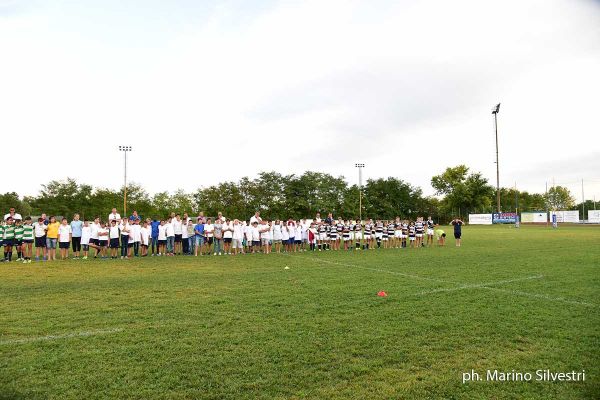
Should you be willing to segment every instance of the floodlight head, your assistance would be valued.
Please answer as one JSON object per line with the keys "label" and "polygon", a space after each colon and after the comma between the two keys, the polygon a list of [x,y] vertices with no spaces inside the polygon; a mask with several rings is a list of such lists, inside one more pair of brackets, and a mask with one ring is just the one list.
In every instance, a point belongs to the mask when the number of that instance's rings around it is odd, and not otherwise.
{"label": "floodlight head", "polygon": [[499,113],[500,103],[498,103],[492,110],[492,114],[496,114]]}
{"label": "floodlight head", "polygon": [[132,151],[132,146],[119,146],[119,151]]}
{"label": "floodlight head", "polygon": [[366,167],[365,166],[365,164],[363,163],[357,163],[356,162],[355,167],[360,168]]}

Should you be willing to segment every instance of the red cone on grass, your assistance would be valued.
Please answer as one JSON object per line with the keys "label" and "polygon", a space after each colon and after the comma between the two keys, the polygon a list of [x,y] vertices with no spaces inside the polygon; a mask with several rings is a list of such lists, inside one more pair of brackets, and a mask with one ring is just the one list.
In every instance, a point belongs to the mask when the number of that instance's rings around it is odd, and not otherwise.
{"label": "red cone on grass", "polygon": [[387,297],[387,293],[384,291],[379,291],[377,294],[377,296],[382,297]]}

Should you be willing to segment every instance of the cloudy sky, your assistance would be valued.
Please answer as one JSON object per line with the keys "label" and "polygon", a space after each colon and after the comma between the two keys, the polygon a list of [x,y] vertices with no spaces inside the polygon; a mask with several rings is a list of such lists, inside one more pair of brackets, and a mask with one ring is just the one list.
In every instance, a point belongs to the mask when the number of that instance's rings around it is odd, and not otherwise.
{"label": "cloudy sky", "polygon": [[268,170],[298,174],[308,170],[327,172],[356,182],[355,162],[365,162],[365,178],[396,176],[431,192],[430,177],[463,162],[495,183],[493,105],[502,102],[499,118],[501,185],[542,192],[546,182],[567,185],[580,200],[582,178],[587,198],[600,198],[600,2],[591,0],[471,1],[260,1],[122,0],[86,1],[0,0],[0,126],[5,174],[12,167],[14,179],[4,181],[1,190],[35,195],[42,183],[69,176],[93,185],[117,188],[122,184],[123,160],[118,145],[132,145],[128,176],[152,192],[195,188]]}

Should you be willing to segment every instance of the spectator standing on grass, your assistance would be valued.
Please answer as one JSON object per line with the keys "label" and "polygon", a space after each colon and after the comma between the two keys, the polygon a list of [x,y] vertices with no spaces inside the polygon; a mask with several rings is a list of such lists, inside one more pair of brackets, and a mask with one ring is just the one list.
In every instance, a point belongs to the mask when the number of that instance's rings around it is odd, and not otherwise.
{"label": "spectator standing on grass", "polygon": [[250,227],[255,222],[258,224],[262,223],[262,220],[260,216],[260,212],[258,211],[256,211],[254,215],[250,219]]}
{"label": "spectator standing on grass", "polygon": [[14,220],[12,221],[18,220],[22,220],[22,216],[16,212],[14,207],[12,207],[9,209],[9,213],[5,214],[4,217],[4,221],[8,221],[6,220],[10,217]]}
{"label": "spectator standing on grass", "polygon": [[150,225],[151,237],[151,246],[152,252],[151,256],[156,256],[159,252],[158,245],[159,227],[161,224],[161,222],[155,218],[151,221]]}
{"label": "spectator standing on grass", "polygon": [[68,257],[68,251],[71,244],[72,238],[72,234],[71,227],[68,223],[67,218],[63,217],[60,224],[58,228],[59,244],[61,259],[64,260]]}
{"label": "spectator standing on grass", "polygon": [[76,213],[74,215],[70,225],[71,229],[72,237],[72,247],[74,254],[74,259],[78,259],[80,257],[81,245],[81,240],[83,223],[80,219],[80,215]]}
{"label": "spectator standing on grass", "polygon": [[58,232],[60,224],[53,215],[51,216],[47,227],[46,239],[46,243],[48,254],[48,261],[56,261],[56,248],[58,240]]}
{"label": "spectator standing on grass", "polygon": [[207,250],[206,254],[210,255],[211,249],[213,243],[214,235],[214,226],[212,222],[211,218],[208,218],[206,223],[204,224],[205,242],[205,246]]}
{"label": "spectator standing on grass", "polygon": [[134,220],[136,220],[141,221],[141,217],[139,216],[137,211],[135,209],[132,214],[129,218],[129,219],[133,221]]}
{"label": "spectator standing on grass", "polygon": [[195,225],[191,219],[192,218],[188,218],[187,226],[188,240],[188,253],[186,254],[190,255],[194,254],[195,248]]}
{"label": "spectator standing on grass", "polygon": [[175,237],[174,240],[174,253],[177,254],[181,254],[182,248],[182,233],[183,223],[179,214],[176,214],[174,218],[172,218],[171,223],[173,227]]}
{"label": "spectator standing on grass", "polygon": [[451,226],[452,224],[454,228],[454,235],[457,248],[461,246],[462,226],[464,222],[458,218],[456,218],[451,222]]}
{"label": "spectator standing on grass", "polygon": [[121,217],[116,208],[113,208],[111,212],[108,216],[107,222],[108,220],[109,224],[111,222],[109,221],[116,220],[118,224],[121,220]]}
{"label": "spectator standing on grass", "polygon": [[213,226],[214,230],[213,229],[214,241],[214,255],[221,255],[223,250],[223,229],[222,220],[218,217]]}
{"label": "spectator standing on grass", "polygon": [[195,240],[195,244],[194,255],[198,257],[198,253],[200,250],[200,255],[202,255],[204,248],[204,222],[203,217],[198,216],[200,217],[197,218],[197,223],[194,227]]}
{"label": "spectator standing on grass", "polygon": [[182,225],[181,230],[182,234],[181,238],[182,242],[182,253],[187,256],[189,249],[189,235],[187,227],[187,223],[185,220],[185,216],[183,220],[182,218]]}
{"label": "spectator standing on grass", "polygon": [[175,232],[173,224],[173,218],[170,217],[165,225],[166,239],[166,255],[170,256],[174,256],[175,236]]}

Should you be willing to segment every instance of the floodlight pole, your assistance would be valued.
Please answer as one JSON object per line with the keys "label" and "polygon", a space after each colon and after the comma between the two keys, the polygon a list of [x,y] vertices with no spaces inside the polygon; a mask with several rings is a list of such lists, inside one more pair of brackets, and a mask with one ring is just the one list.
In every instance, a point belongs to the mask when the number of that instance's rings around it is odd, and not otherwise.
{"label": "floodlight pole", "polygon": [[126,208],[127,198],[127,153],[131,151],[132,151],[132,146],[119,146],[119,151],[122,151],[124,154],[124,199],[123,214],[125,218],[127,214]]}
{"label": "floodlight pole", "polygon": [[362,168],[364,168],[365,164],[363,163],[357,163],[356,162],[355,167],[357,167],[359,171],[359,219],[362,223]]}
{"label": "floodlight pole", "polygon": [[497,178],[497,192],[496,196],[497,200],[497,212],[500,213],[501,211],[500,198],[499,175],[499,165],[498,144],[498,140],[497,117],[498,112],[499,114],[500,103],[498,103],[494,108],[492,111],[493,116],[494,114],[495,129],[496,151],[496,156]]}

